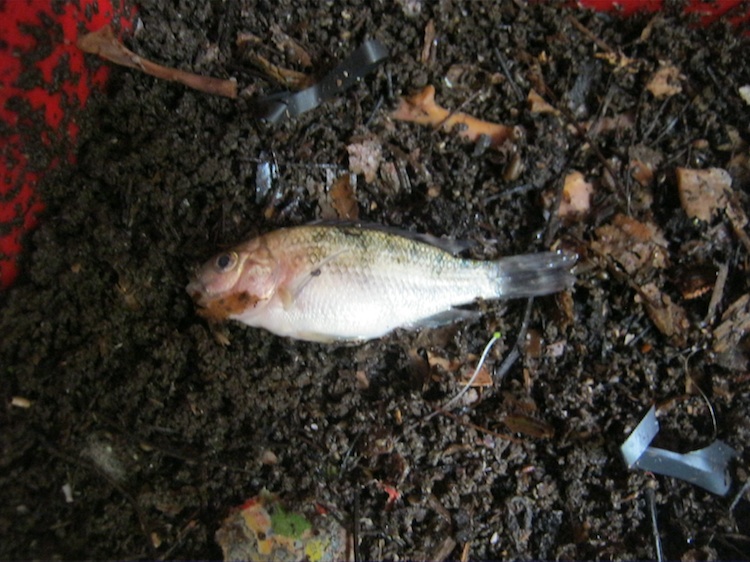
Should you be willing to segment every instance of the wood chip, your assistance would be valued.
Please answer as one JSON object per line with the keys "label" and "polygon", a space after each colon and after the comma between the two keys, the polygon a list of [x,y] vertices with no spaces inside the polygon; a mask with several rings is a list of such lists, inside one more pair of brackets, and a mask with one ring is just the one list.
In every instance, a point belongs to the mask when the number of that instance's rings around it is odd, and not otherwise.
{"label": "wood chip", "polygon": [[740,341],[750,332],[750,294],[745,294],[735,301],[723,314],[721,323],[714,332],[714,341],[713,348],[716,353],[724,353],[739,345]]}
{"label": "wood chip", "polygon": [[436,54],[435,55],[436,41],[436,30],[434,20],[430,19],[425,27],[423,46],[421,54],[420,61],[423,64],[427,64],[434,62]]}
{"label": "wood chip", "polygon": [[686,311],[678,304],[673,302],[669,296],[661,291],[653,282],[640,287],[639,293],[635,300],[642,302],[649,317],[660,332],[669,338],[672,343],[679,347],[684,346],[687,340],[686,333],[690,326]]}

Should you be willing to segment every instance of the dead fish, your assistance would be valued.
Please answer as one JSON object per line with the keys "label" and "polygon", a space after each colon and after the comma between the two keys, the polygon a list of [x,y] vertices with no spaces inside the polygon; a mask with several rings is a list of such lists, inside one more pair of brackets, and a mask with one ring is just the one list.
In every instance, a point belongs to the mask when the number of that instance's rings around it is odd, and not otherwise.
{"label": "dead fish", "polygon": [[574,280],[571,270],[577,257],[573,254],[547,252],[507,257],[492,262],[456,257],[457,244],[427,236],[357,225],[308,225],[277,230],[250,240],[216,256],[203,265],[187,286],[187,290],[198,306],[200,315],[212,321],[231,319],[284,336],[317,342],[362,341],[380,337],[397,328],[433,327],[464,318],[478,316],[478,312],[457,308],[479,299],[503,299],[544,295],[570,288]]}

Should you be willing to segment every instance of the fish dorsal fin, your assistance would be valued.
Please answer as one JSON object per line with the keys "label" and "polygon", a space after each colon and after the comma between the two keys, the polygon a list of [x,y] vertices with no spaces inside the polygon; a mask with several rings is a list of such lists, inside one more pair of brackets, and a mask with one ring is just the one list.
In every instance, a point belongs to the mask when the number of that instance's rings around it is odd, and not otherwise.
{"label": "fish dorsal fin", "polygon": [[418,233],[396,227],[365,222],[355,221],[329,220],[322,220],[309,223],[310,226],[325,226],[345,229],[351,228],[381,232],[394,235],[424,243],[441,249],[455,256],[465,251],[473,246],[474,242],[463,240],[456,240],[448,238],[443,238],[428,234]]}
{"label": "fish dorsal fin", "polygon": [[321,275],[323,267],[329,264],[342,255],[348,252],[348,249],[341,249],[327,256],[313,265],[307,270],[298,275],[287,287],[281,287],[278,292],[285,310],[289,309],[302,292],[313,280]]}

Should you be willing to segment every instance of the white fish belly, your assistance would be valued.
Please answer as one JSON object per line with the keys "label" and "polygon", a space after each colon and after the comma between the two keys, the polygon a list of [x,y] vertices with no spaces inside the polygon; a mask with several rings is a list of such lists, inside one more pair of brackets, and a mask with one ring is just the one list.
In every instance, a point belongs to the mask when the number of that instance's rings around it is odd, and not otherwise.
{"label": "white fish belly", "polygon": [[261,327],[280,335],[316,341],[347,340],[365,340],[379,337],[401,326],[419,325],[420,321],[446,311],[455,306],[469,303],[480,297],[489,298],[494,296],[494,289],[488,278],[486,266],[479,262],[456,261],[463,264],[438,277],[430,277],[423,272],[411,268],[380,268],[376,266],[364,271],[343,267],[325,267],[320,275],[309,282],[291,302],[284,303],[278,296],[262,313],[246,322],[254,326]]}

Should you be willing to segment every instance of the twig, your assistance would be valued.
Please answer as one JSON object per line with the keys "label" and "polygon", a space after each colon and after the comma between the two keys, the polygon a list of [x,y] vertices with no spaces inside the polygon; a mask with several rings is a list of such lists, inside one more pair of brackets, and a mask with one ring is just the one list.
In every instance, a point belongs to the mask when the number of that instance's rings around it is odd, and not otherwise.
{"label": "twig", "polygon": [[728,269],[728,264],[722,264],[719,268],[712,294],[703,323],[706,326],[711,323],[724,293],[724,289],[727,281],[729,268]]}
{"label": "twig", "polygon": [[359,524],[360,498],[359,489],[356,489],[354,497],[353,514],[352,528],[353,556],[354,562],[361,562],[361,556],[359,548]]}
{"label": "twig", "polygon": [[[490,340],[485,347],[473,374],[460,391],[448,402],[441,408],[443,411],[451,409],[465,394],[475,381],[491,349],[495,343],[501,336],[500,332],[495,332]],[[434,415],[438,412],[433,412],[430,416]]]}
{"label": "twig", "polygon": [[505,57],[497,46],[494,50],[496,56],[512,90],[517,101],[520,102],[524,100],[523,94],[513,78],[510,72],[510,70]]}
{"label": "twig", "polygon": [[160,79],[178,82],[202,92],[232,98],[237,98],[237,82],[231,79],[227,80],[202,76],[192,73],[159,65],[141,57],[128,49],[116,38],[110,25],[106,25],[100,29],[82,36],[77,42],[78,48],[85,52],[97,55],[113,63],[138,70]]}
{"label": "twig", "polygon": [[569,16],[565,19],[584,35],[593,42],[600,48],[606,52],[613,53],[613,49],[609,47],[606,43],[587,28],[580,22],[572,16]]}
{"label": "twig", "polygon": [[519,357],[521,355],[519,350],[523,344],[528,330],[534,298],[532,297],[528,299],[526,308],[523,319],[515,345],[509,354],[498,369],[495,375],[498,384],[504,377],[507,372]]}
{"label": "twig", "polygon": [[442,410],[438,410],[436,411],[452,419],[460,424],[473,429],[479,432],[488,434],[495,437],[515,443],[522,443],[523,440],[511,435],[500,433],[479,425],[462,419],[458,416],[450,412]]}
{"label": "twig", "polygon": [[663,562],[663,552],[662,545],[659,533],[656,512],[654,487],[655,483],[650,480],[646,485],[646,495],[650,513],[651,519],[653,537],[656,551],[656,558],[658,562]]}
{"label": "twig", "polygon": [[750,488],[750,480],[747,480],[738,492],[732,501],[729,507],[729,511],[732,512],[735,508],[738,503],[743,496]]}

